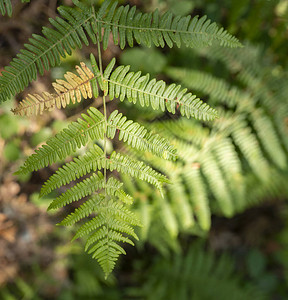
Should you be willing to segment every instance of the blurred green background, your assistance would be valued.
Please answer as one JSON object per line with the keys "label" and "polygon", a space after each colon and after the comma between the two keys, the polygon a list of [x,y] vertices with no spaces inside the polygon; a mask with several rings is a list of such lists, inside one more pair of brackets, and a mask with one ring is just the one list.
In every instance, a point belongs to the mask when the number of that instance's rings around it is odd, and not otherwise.
{"label": "blurred green background", "polygon": [[[226,49],[214,47],[209,49],[166,48],[162,49],[137,47],[121,51],[119,47],[111,44],[102,57],[107,62],[115,55],[119,64],[130,64],[133,71],[138,70],[169,82],[178,82],[220,111],[220,120],[208,123],[189,121],[147,109],[143,111],[129,103],[114,103],[130,118],[157,129],[177,146],[180,160],[172,165],[145,155],[144,159],[169,177],[176,184],[166,187],[166,196],[163,200],[152,187],[140,182],[131,182],[129,178],[122,178],[135,200],[135,210],[140,216],[144,226],[138,232],[140,240],[135,247],[127,247],[127,256],[121,259],[113,274],[106,281],[97,263],[84,253],[80,241],[70,243],[73,233],[72,229],[54,226],[65,212],[49,215],[46,210],[53,195],[40,200],[38,196],[41,185],[57,167],[51,166],[25,177],[13,175],[27,155],[74,119],[93,102],[88,101],[32,119],[13,116],[10,111],[23,96],[24,92],[0,106],[0,299],[194,299],[287,299],[288,291],[288,185],[288,99],[288,58],[288,0],[283,0],[165,0],[135,0],[121,3],[129,3],[148,13],[157,8],[163,13],[168,9],[178,15],[206,15],[239,39],[246,46],[241,49]],[[13,2],[13,17],[0,16],[0,71],[7,65],[33,33],[40,33],[42,26],[48,25],[48,18],[57,16],[56,9],[58,5],[72,5],[72,1],[33,0],[29,3]],[[26,89],[25,93],[42,91],[81,61],[86,61],[90,53],[96,51],[94,45],[76,51],[59,66],[46,73]]]}

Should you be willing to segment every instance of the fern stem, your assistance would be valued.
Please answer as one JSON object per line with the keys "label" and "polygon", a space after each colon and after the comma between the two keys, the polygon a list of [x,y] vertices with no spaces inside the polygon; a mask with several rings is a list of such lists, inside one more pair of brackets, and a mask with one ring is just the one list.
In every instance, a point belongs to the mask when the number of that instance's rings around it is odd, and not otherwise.
{"label": "fern stem", "polygon": [[[106,189],[107,181],[107,130],[108,126],[107,117],[106,102],[105,95],[104,93],[102,97],[103,101],[103,112],[105,125],[104,136],[104,144],[103,148],[104,156],[104,188],[105,186],[104,191],[105,199],[107,202],[107,193]],[[99,66],[101,77],[102,83],[104,80],[103,72],[102,57],[101,53],[100,40],[98,34],[97,35],[97,44],[98,52]],[[93,9],[94,11],[94,6]]]}

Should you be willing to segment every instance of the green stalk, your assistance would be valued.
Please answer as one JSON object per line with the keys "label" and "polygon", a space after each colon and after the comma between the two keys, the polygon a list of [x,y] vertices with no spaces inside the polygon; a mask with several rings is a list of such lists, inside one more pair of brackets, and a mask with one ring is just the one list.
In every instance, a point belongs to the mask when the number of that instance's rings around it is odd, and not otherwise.
{"label": "green stalk", "polygon": [[[104,135],[104,150],[103,148],[105,161],[104,166],[104,177],[105,187],[104,191],[105,199],[107,199],[106,185],[107,183],[107,142],[106,144],[107,136],[107,129],[108,127],[107,122],[107,118],[106,101],[105,96],[104,94],[102,98],[103,100],[103,110],[105,126]],[[102,83],[104,79],[103,74],[102,58],[101,51],[100,42],[98,34],[97,35],[97,42],[98,52],[99,66],[101,77]]]}

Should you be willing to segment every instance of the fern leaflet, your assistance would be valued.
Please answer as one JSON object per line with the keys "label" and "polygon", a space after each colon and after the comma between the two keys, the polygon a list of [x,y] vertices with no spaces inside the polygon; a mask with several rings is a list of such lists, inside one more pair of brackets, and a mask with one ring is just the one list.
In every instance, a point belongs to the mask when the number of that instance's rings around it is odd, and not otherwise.
{"label": "fern leaflet", "polygon": [[[81,62],[81,67],[77,66],[76,65],[76,69],[79,75],[78,76],[71,72],[67,72],[64,76],[67,81],[61,80],[57,80],[53,85],[56,94],[51,94],[47,92],[42,93],[42,95],[35,94],[29,95],[24,99],[20,103],[17,108],[13,109],[12,112],[17,115],[33,115],[42,114],[44,110],[52,110],[55,106],[59,109],[69,104],[71,99],[73,104],[82,100],[82,96],[85,99],[92,98],[92,85],[90,82],[94,78],[94,74],[90,70],[85,64]],[[94,90],[94,97],[98,97],[98,89]]]}
{"label": "fern leaflet", "polygon": [[12,5],[11,0],[0,0],[0,11],[3,17],[7,12],[7,14],[10,18],[12,15]]}
{"label": "fern leaflet", "polygon": [[87,196],[92,194],[99,189],[103,188],[105,184],[103,174],[99,171],[98,174],[93,174],[88,178],[80,182],[70,189],[68,190],[52,201],[48,208],[49,210],[63,207],[69,204]]}
{"label": "fern leaflet", "polygon": [[65,129],[60,132],[54,137],[50,138],[45,145],[36,150],[32,156],[28,157],[24,164],[17,173],[22,174],[28,173],[32,171],[37,170],[64,158],[74,152],[82,146],[86,145],[89,138],[93,140],[99,139],[103,139],[104,135],[104,117],[98,110],[92,107],[88,111],[88,115],[82,114],[82,119],[79,118],[77,122],[73,122]]}

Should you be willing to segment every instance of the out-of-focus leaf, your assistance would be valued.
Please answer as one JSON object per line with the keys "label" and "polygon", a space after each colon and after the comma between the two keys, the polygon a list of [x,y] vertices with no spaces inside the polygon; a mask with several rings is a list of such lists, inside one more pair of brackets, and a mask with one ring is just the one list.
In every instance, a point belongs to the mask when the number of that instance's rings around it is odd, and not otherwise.
{"label": "out-of-focus leaf", "polygon": [[255,249],[254,249],[248,254],[247,259],[247,265],[248,271],[251,277],[256,277],[261,276],[264,271],[266,267],[266,261],[265,257],[259,250]]}
{"label": "out-of-focus leaf", "polygon": [[50,128],[46,127],[44,128],[43,128],[32,136],[31,141],[32,148],[33,147],[35,147],[41,143],[47,140],[52,134],[52,132]]}
{"label": "out-of-focus leaf", "polygon": [[14,135],[18,133],[19,127],[18,120],[13,115],[12,117],[6,114],[2,114],[4,115],[0,116],[0,135],[3,139],[7,139]]}
{"label": "out-of-focus leaf", "polygon": [[131,71],[141,71],[145,74],[146,73],[154,74],[156,73],[160,73],[167,64],[167,60],[163,53],[156,49],[152,48],[136,48],[132,49],[128,49],[124,51],[121,57],[121,64],[127,65],[131,65]]}
{"label": "out-of-focus leaf", "polygon": [[4,157],[7,159],[5,160],[11,161],[9,162],[15,161],[20,157],[21,151],[18,145],[18,142],[16,141],[12,141],[8,143],[7,143],[4,148]]}

